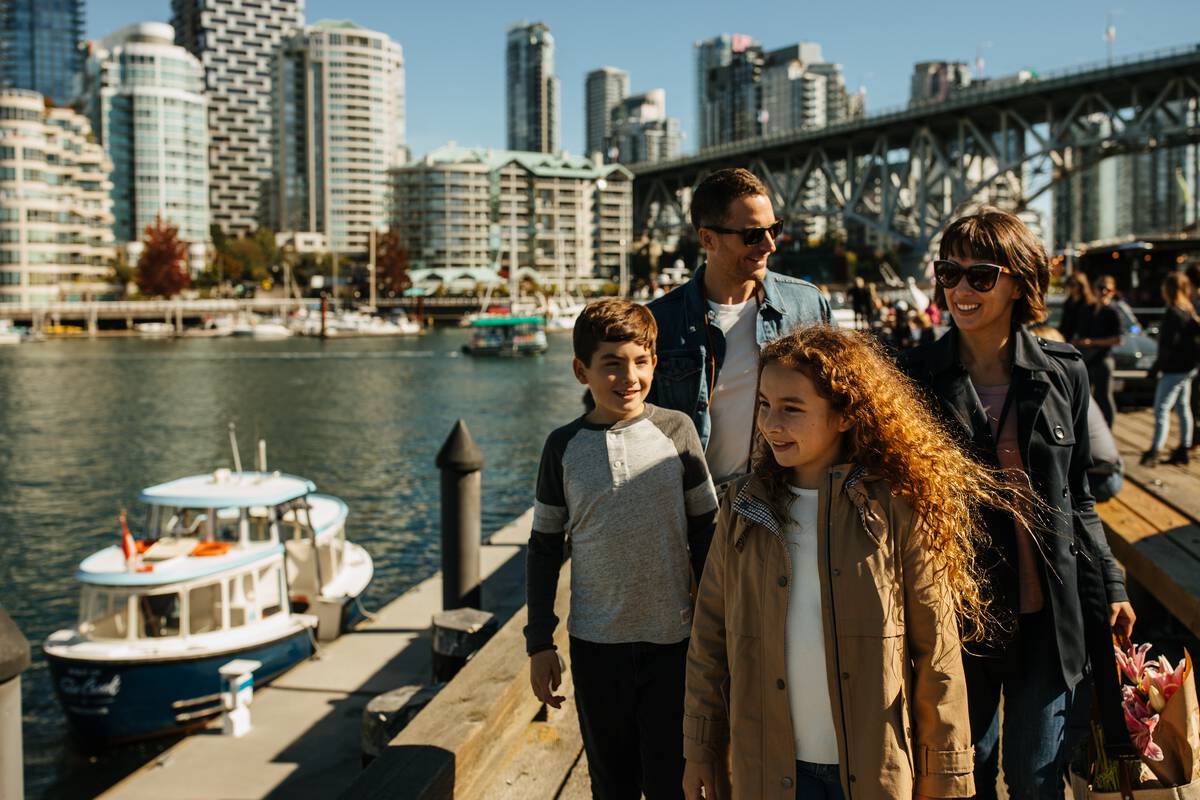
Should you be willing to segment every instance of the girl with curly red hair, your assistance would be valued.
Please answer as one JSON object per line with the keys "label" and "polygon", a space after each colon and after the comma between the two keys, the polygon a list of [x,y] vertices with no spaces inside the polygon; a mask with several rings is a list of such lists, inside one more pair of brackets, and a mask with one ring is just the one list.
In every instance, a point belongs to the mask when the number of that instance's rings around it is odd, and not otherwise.
{"label": "girl with curly red hair", "polygon": [[762,353],[754,471],[727,490],[698,596],[690,645],[685,702],[685,793],[689,800],[730,796],[741,798],[785,797],[794,786],[796,798],[837,797],[968,797],[974,795],[972,747],[958,623],[971,639],[996,627],[973,553],[983,533],[977,509],[997,503],[1021,517],[1026,506],[1000,473],[969,459],[928,411],[911,384],[867,337],[818,325],[767,344]]}

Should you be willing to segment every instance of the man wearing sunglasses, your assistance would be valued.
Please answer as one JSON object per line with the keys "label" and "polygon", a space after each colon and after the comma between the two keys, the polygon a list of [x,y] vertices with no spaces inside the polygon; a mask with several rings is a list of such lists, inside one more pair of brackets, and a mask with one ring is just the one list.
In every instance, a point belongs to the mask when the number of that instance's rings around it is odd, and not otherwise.
{"label": "man wearing sunglasses", "polygon": [[649,304],[659,327],[657,350],[658,362],[648,402],[688,413],[697,427],[712,477],[720,484],[748,472],[757,397],[758,357],[760,347],[800,326],[831,322],[829,302],[812,283],[771,272],[767,262],[783,229],[761,180],[745,169],[723,169],[709,175],[694,189],[690,217],[707,259],[688,282]]}

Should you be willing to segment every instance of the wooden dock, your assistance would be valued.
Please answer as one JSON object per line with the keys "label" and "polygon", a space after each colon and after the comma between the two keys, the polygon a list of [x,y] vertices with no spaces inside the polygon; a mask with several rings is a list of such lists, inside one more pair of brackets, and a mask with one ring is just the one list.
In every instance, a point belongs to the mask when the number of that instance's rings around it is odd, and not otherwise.
{"label": "wooden dock", "polygon": [[[1193,451],[1193,463],[1188,466],[1177,466],[1162,464],[1152,467],[1143,467],[1138,463],[1141,456],[1150,446],[1154,427],[1152,409],[1141,409],[1133,412],[1118,414],[1114,427],[1114,436],[1126,467],[1126,480],[1132,480],[1144,489],[1194,520],[1200,520],[1200,451]],[[1178,421],[1172,413],[1170,431],[1164,456],[1178,445],[1180,432]]]}
{"label": "wooden dock", "polygon": [[[373,696],[406,685],[431,683],[430,628],[433,614],[441,610],[441,577],[438,573],[391,602],[354,631],[322,646],[317,656],[296,667],[254,696],[252,710],[253,730],[241,739],[222,736],[218,724],[189,736],[100,796],[114,800],[193,798],[336,797],[361,773],[361,722],[365,706]],[[531,510],[491,537],[480,553],[484,608],[496,614],[502,625],[524,605],[524,551],[532,518]]]}

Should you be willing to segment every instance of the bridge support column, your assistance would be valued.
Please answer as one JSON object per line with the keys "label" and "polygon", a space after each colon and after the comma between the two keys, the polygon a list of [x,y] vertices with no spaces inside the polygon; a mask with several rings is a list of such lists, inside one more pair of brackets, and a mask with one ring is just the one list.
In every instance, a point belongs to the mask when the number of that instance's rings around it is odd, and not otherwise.
{"label": "bridge support column", "polygon": [[94,303],[90,305],[87,324],[87,330],[89,338],[96,338],[98,331],[98,308]]}

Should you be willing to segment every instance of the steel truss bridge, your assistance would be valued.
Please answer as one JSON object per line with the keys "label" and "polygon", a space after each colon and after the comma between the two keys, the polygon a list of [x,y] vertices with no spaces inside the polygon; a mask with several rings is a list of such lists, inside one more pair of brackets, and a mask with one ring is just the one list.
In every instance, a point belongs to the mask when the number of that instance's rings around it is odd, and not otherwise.
{"label": "steel truss bridge", "polygon": [[[821,217],[848,230],[858,228],[877,242],[906,245],[919,263],[940,230],[965,203],[989,201],[1019,212],[1058,181],[1111,156],[1200,142],[1200,44],[1088,66],[966,90],[948,101],[925,102],[818,129],[793,132],[713,147],[694,156],[634,166],[634,231],[661,243],[678,236],[694,236],[687,220],[691,191],[707,173],[723,167],[742,166],[754,171],[768,186],[778,217],[802,231]],[[1192,197],[1200,197],[1200,186],[1191,187]]]}

